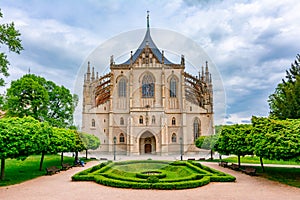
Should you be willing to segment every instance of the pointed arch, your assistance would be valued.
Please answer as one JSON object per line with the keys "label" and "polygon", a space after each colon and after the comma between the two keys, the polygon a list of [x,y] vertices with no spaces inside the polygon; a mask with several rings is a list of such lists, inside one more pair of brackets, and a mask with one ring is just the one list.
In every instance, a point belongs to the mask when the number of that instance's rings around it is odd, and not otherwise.
{"label": "pointed arch", "polygon": [[152,98],[154,97],[155,87],[155,81],[154,77],[151,73],[148,73],[144,74],[144,75],[142,79],[142,98]]}
{"label": "pointed arch", "polygon": [[176,133],[173,133],[171,137],[171,139],[172,143],[176,143],[177,141],[177,137]]}
{"label": "pointed arch", "polygon": [[143,116],[140,116],[139,119],[139,124],[143,124]]}
{"label": "pointed arch", "polygon": [[127,85],[125,77],[123,77],[119,79],[118,87],[118,91],[119,97],[126,97],[126,89]]}
{"label": "pointed arch", "polygon": [[200,135],[202,133],[200,132],[201,128],[201,123],[199,119],[197,118],[195,118],[193,124],[193,130],[194,140],[195,142]]}
{"label": "pointed arch", "polygon": [[172,125],[176,125],[176,118],[174,117],[172,117],[172,122],[171,120]]}
{"label": "pointed arch", "polygon": [[120,125],[124,125],[124,118],[122,116],[120,119]]}
{"label": "pointed arch", "polygon": [[120,143],[124,143],[125,142],[125,138],[124,133],[120,133],[119,137],[119,141]]}
{"label": "pointed arch", "polygon": [[152,124],[155,124],[156,123],[156,119],[154,115],[152,117]]}
{"label": "pointed arch", "polygon": [[177,95],[177,81],[175,77],[173,76],[170,80],[170,97],[176,97]]}
{"label": "pointed arch", "polygon": [[95,119],[92,119],[91,124],[92,127],[95,127]]}

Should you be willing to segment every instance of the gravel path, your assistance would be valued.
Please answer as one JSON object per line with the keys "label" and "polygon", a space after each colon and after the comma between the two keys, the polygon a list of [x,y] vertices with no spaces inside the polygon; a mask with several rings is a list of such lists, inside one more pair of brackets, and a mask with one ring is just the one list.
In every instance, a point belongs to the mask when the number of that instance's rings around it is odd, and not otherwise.
{"label": "gravel path", "polygon": [[206,165],[233,175],[238,179],[233,183],[209,183],[208,185],[194,189],[171,191],[149,190],[143,190],[123,189],[108,187],[97,184],[93,182],[71,182],[71,176],[82,170],[98,163],[97,161],[89,162],[89,163],[83,168],[79,167],[73,168],[67,171],[63,171],[56,175],[40,177],[23,183],[11,186],[0,187],[0,200],[17,200],[21,199],[30,200],[58,200],[62,199],[67,200],[120,200],[145,200],[149,199],[168,200],[172,199],[173,200],[188,200],[197,199],[214,200],[218,199],[227,200],[247,200],[258,199],[269,200],[273,199],[296,200],[300,200],[300,189],[264,179],[259,177],[252,177],[244,174],[220,167],[215,163],[204,163]]}

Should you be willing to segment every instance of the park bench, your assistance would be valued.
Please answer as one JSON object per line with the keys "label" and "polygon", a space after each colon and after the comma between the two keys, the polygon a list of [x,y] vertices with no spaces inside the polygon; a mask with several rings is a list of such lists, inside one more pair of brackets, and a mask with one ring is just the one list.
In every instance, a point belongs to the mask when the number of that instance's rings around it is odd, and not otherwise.
{"label": "park bench", "polygon": [[188,160],[195,160],[195,158],[188,158]]}
{"label": "park bench", "polygon": [[104,157],[100,158],[100,160],[109,160],[106,158],[102,158]]}
{"label": "park bench", "polygon": [[205,158],[199,158],[200,162],[201,161],[205,160]]}
{"label": "park bench", "polygon": [[252,176],[256,175],[256,169],[251,167],[247,167],[241,171],[247,174]]}
{"label": "park bench", "polygon": [[231,163],[233,164],[229,165],[229,169],[230,168],[234,170],[238,170],[237,171],[239,170],[239,166],[237,164]]}
{"label": "park bench", "polygon": [[222,161],[219,163],[219,166],[226,167],[228,167],[228,162]]}
{"label": "park bench", "polygon": [[46,173],[47,175],[51,175],[59,172],[61,170],[55,166],[50,166],[52,167],[47,167],[46,169]]}
{"label": "park bench", "polygon": [[68,163],[63,163],[62,166],[62,170],[67,170],[73,167]]}

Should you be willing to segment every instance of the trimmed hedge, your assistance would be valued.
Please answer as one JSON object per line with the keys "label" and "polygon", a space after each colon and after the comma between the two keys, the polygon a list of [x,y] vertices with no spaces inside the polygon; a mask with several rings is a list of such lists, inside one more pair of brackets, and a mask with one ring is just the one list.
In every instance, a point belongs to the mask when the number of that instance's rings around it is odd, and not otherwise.
{"label": "trimmed hedge", "polygon": [[[166,190],[183,189],[199,187],[207,184],[210,182],[222,182],[235,181],[235,177],[218,171],[202,165],[199,163],[192,161],[177,161],[172,163],[168,161],[145,160],[141,161],[110,162],[100,164],[91,168],[75,174],[72,178],[73,181],[94,181],[98,183],[103,185],[122,188],[145,189],[155,189]],[[168,165],[177,166],[183,167],[182,166],[188,167],[192,174],[187,176],[187,173],[181,177],[174,178],[172,179],[168,178],[168,171],[164,171],[171,168],[165,167],[158,170],[148,170],[151,171],[158,172],[162,174],[152,175],[144,174],[139,172],[134,174],[133,172],[127,172],[119,169],[115,169],[112,167],[122,165],[137,164],[146,163],[144,164],[153,163],[164,164]],[[172,171],[173,174],[178,171]]]}
{"label": "trimmed hedge", "polygon": [[150,177],[156,177],[160,179],[165,178],[166,176],[166,174],[160,171],[150,171],[152,172],[156,172],[161,174],[150,175],[148,174],[143,174],[146,172],[138,173],[137,172],[136,177],[139,178],[146,179]]}

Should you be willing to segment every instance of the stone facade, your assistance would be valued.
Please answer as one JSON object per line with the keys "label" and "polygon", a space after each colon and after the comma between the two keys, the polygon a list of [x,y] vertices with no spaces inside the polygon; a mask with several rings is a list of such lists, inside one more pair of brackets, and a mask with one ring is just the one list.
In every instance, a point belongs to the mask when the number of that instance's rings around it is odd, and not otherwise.
{"label": "stone facade", "polygon": [[199,151],[194,145],[195,139],[201,135],[208,135],[213,134],[214,130],[213,119],[213,92],[211,76],[209,72],[207,61],[198,77],[185,72],[185,59],[183,55],[180,63],[174,64],[164,57],[164,52],[158,49],[152,39],[150,34],[149,21],[144,39],[135,53],[131,52],[130,57],[126,62],[119,64],[115,63],[113,57],[111,57],[110,66],[110,73],[99,77],[95,75],[94,68],[90,69],[90,63],[88,63],[87,72],[84,79],[83,94],[82,131],[95,135],[100,138],[101,144],[99,151],[103,153],[112,153],[114,150],[114,137],[117,154],[136,155],[146,154],[148,153],[162,155],[179,154],[181,147],[185,154]]}

